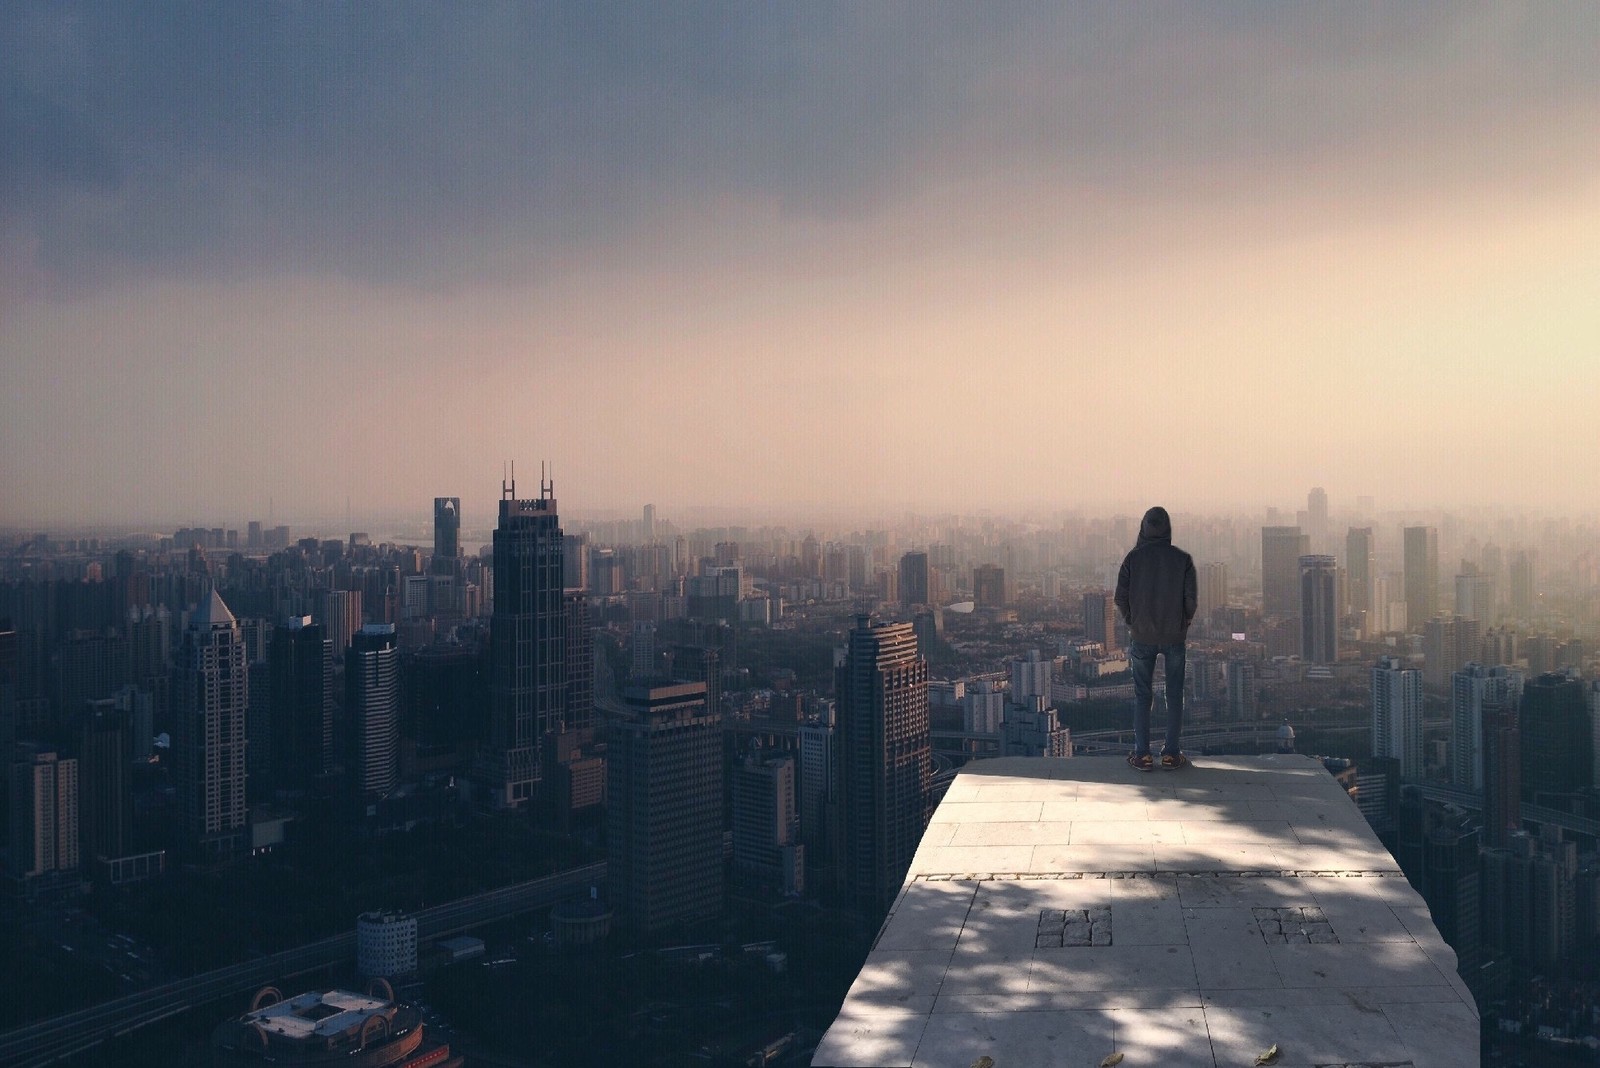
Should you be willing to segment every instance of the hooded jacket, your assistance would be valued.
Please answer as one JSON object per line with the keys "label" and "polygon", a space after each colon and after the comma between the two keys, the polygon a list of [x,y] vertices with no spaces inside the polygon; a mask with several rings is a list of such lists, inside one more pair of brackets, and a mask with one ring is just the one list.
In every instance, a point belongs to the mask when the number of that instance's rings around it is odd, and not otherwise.
{"label": "hooded jacket", "polygon": [[1171,544],[1171,519],[1163,507],[1153,507],[1144,515],[1136,547],[1126,555],[1120,569],[1115,597],[1115,602],[1135,641],[1158,646],[1184,642],[1197,605],[1197,574],[1191,555]]}

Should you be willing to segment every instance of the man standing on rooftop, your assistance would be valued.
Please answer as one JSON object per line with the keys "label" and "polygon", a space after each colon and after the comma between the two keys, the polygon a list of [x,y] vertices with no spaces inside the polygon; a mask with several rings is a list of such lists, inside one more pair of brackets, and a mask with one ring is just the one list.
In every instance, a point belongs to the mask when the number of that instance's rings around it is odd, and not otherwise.
{"label": "man standing on rooftop", "polygon": [[1186,636],[1197,606],[1197,574],[1191,555],[1171,544],[1171,519],[1163,507],[1153,507],[1145,513],[1135,548],[1123,559],[1114,600],[1131,633],[1128,653],[1135,693],[1135,745],[1127,761],[1137,770],[1149,772],[1153,766],[1149,734],[1156,655],[1164,657],[1168,716],[1166,736],[1160,759],[1163,768],[1174,769],[1188,765],[1180,749],[1186,657]]}

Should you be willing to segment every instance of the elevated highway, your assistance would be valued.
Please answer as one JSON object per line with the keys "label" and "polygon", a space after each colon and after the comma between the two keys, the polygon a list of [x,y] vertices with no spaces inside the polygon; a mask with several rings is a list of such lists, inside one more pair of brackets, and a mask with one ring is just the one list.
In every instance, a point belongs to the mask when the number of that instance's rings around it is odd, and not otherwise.
{"label": "elevated highway", "polygon": [[[91,1048],[109,1037],[123,1035],[186,1010],[303,974],[354,960],[355,933],[348,932],[324,940],[161,985],[0,1034],[0,1063],[15,1068],[35,1068]],[[419,939],[434,939],[552,905],[605,879],[606,865],[602,862],[501,888],[416,912]]]}

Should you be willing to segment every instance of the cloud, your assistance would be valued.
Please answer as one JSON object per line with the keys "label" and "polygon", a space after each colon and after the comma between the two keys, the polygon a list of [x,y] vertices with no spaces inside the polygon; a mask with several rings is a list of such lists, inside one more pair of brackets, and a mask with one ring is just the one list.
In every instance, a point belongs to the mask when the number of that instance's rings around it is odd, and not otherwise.
{"label": "cloud", "polygon": [[1409,5],[1374,10],[1274,3],[1136,5],[720,4],[282,4],[10,4],[1,56],[0,128],[9,147],[0,165],[0,233],[6,261],[26,258],[65,295],[145,272],[211,278],[309,270],[401,285],[446,286],[507,273],[559,272],[576,258],[628,255],[641,244],[685,241],[677,222],[686,215],[712,230],[725,204],[761,204],[779,222],[873,218],[943,182],[1004,187],[1004,175],[1027,174],[1063,189],[1109,189],[1122,200],[1250,197],[1284,175],[1364,160],[1368,187],[1470,178],[1474,168],[1506,171],[1490,134],[1593,108],[1600,85],[1591,57],[1600,34],[1600,10],[1583,5]]}

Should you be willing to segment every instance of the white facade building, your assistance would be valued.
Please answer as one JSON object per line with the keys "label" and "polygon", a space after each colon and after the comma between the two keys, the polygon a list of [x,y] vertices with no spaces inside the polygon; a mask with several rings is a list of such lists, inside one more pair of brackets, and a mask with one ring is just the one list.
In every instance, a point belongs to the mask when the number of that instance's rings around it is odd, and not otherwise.
{"label": "white facade building", "polygon": [[359,915],[357,923],[357,962],[359,973],[368,978],[388,978],[414,973],[417,967],[417,922],[414,917],[398,912],[373,911]]}

